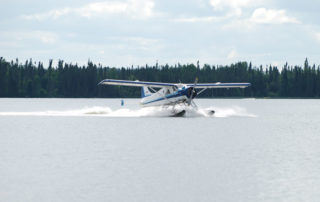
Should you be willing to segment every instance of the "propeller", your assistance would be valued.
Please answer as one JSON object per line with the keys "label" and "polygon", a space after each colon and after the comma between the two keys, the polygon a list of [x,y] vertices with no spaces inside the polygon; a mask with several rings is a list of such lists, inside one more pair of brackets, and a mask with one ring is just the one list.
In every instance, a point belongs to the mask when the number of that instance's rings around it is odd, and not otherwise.
{"label": "propeller", "polygon": [[195,81],[193,87],[190,87],[189,90],[190,97],[188,98],[187,102],[189,106],[192,104],[196,107],[195,103],[191,100],[197,95],[197,93],[195,89],[196,86],[198,82],[198,78],[196,76]]}

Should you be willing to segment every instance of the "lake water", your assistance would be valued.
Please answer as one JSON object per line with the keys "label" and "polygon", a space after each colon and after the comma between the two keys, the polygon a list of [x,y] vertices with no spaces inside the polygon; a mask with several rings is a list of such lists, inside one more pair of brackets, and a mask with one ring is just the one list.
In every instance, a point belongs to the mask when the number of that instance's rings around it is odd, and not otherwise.
{"label": "lake water", "polygon": [[[137,201],[141,202],[160,201],[253,201],[320,201],[320,100],[208,99],[195,100],[201,110],[197,113],[187,112],[186,117],[178,118],[168,117],[162,109],[139,109],[138,99],[124,99],[125,105],[121,108],[119,99],[0,99],[0,202],[45,202],[49,201],[68,202]],[[204,108],[217,110],[215,116],[206,116],[203,112]]]}

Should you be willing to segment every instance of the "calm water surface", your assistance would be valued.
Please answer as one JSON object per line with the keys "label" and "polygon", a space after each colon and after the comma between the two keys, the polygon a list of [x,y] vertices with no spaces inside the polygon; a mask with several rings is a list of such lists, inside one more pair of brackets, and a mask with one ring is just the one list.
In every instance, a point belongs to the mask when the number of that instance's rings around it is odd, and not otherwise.
{"label": "calm water surface", "polygon": [[249,99],[196,99],[200,109],[214,108],[217,116],[207,117],[200,114],[179,118],[167,117],[160,111],[139,108],[137,99],[125,99],[125,106],[120,108],[120,99],[0,99],[0,202],[23,202],[27,201],[38,202],[56,201],[69,202],[96,201],[137,201],[141,202],[160,201],[289,201],[320,201],[320,100],[271,100]]}

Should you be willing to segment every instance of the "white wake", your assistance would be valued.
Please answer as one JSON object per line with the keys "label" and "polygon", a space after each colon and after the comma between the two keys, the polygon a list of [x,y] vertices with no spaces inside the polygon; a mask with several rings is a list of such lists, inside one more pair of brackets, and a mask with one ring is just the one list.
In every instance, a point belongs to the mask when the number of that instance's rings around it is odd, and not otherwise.
{"label": "white wake", "polygon": [[[217,117],[221,118],[232,117],[256,117],[254,114],[248,113],[246,109],[237,106],[233,107],[220,108],[216,107],[202,108],[195,109],[190,107],[186,107],[178,106],[174,109],[171,107],[166,108],[162,107],[149,107],[137,109],[122,108],[113,110],[108,107],[95,106],[93,107],[86,107],[82,109],[69,110],[55,111],[55,110],[27,112],[0,112],[0,116],[89,116],[112,117],[169,117],[173,115],[173,111],[178,112],[182,110],[186,110],[186,113],[184,117]],[[214,114],[210,113],[212,110],[216,112]]]}

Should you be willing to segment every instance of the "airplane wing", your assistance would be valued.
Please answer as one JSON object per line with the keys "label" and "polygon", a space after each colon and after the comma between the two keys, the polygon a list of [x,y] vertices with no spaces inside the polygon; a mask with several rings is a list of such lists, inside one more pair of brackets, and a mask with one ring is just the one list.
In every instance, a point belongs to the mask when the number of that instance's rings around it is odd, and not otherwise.
{"label": "airplane wing", "polygon": [[[157,82],[141,81],[121,80],[109,79],[105,79],[100,82],[99,85],[103,84],[110,85],[132,86],[140,87],[145,86],[153,87],[158,88],[176,86],[181,84],[167,83]],[[188,87],[201,88],[245,88],[251,86],[251,84],[249,83],[222,83],[218,82],[216,83],[207,83],[187,84],[182,84],[183,85],[187,85]]]}
{"label": "airplane wing", "polygon": [[102,80],[98,85],[104,84],[111,85],[131,86],[135,86],[139,87],[146,86],[158,88],[174,86],[176,86],[175,84],[171,83],[153,82],[143,81],[139,81],[123,80],[105,79],[106,80]]}
{"label": "airplane wing", "polygon": [[251,86],[251,83],[223,83],[217,82],[219,83],[203,83],[191,84],[187,84],[187,86],[197,88],[245,88]]}

